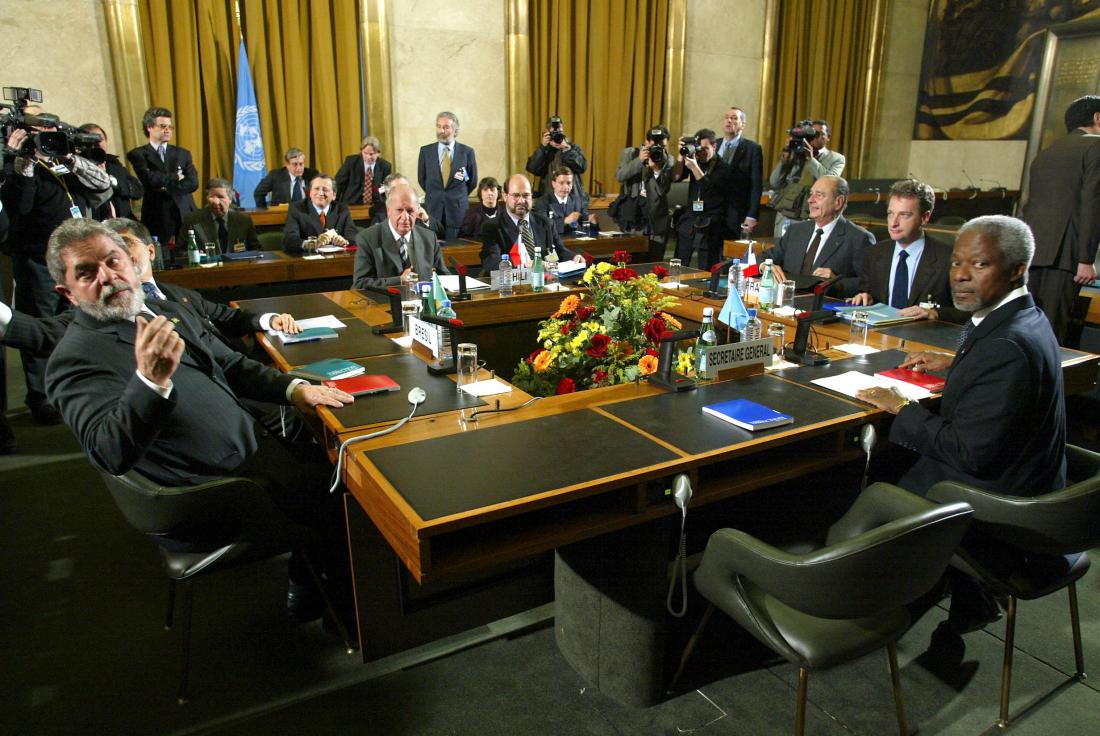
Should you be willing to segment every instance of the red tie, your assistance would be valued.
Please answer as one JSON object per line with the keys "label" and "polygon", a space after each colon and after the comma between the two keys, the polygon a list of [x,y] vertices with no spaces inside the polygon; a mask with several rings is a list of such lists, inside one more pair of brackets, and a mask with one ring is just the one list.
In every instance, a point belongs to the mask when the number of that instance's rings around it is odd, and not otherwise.
{"label": "red tie", "polygon": [[324,212],[322,211],[323,212],[319,213],[319,218],[321,226],[323,229],[326,225],[326,216]]}
{"label": "red tie", "polygon": [[362,202],[365,204],[371,204],[372,200],[372,191],[373,175],[372,177],[373,167],[367,167],[364,178],[364,187],[362,197]]}

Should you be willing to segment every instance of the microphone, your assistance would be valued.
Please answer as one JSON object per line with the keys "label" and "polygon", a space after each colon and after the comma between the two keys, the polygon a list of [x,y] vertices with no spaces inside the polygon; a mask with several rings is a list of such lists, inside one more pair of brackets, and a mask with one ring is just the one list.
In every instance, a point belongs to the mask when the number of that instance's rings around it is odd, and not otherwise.
{"label": "microphone", "polygon": [[812,366],[825,365],[831,362],[829,358],[807,348],[810,330],[814,322],[820,322],[835,317],[834,313],[828,310],[806,312],[798,315],[795,340],[791,350],[785,352],[785,358],[790,355],[791,362],[795,362],[801,365],[808,365]]}
{"label": "microphone", "polygon": [[456,259],[454,256],[448,256],[449,263],[455,270],[459,278],[459,292],[452,296],[452,301],[464,301],[469,300],[471,296],[468,291],[466,279],[467,273],[467,267]]}
{"label": "microphone", "polygon": [[841,276],[837,275],[822,281],[814,286],[813,292],[814,296],[811,311],[816,312],[822,309],[823,302],[828,290],[835,284],[841,280]]}
{"label": "microphone", "polygon": [[875,205],[879,204],[881,199],[881,189],[877,187],[871,187],[866,190],[869,192],[876,192],[876,198],[874,202]]}
{"label": "microphone", "polygon": [[993,188],[1001,190],[1002,198],[1003,199],[1007,197],[1007,187],[1006,187],[998,181],[990,179],[979,178],[979,181],[991,183],[995,185]]}
{"label": "microphone", "polygon": [[687,511],[687,507],[692,497],[693,491],[687,474],[681,473],[676,476],[673,482],[673,498],[678,508],[681,509],[683,516],[686,517]]}
{"label": "microphone", "polygon": [[719,290],[719,284],[722,272],[725,271],[728,273],[728,269],[732,266],[733,258],[725,261],[712,265],[710,269],[711,273],[708,287],[704,292],[704,297],[715,299],[724,299],[727,295],[726,290]]}
{"label": "microphone", "polygon": [[387,287],[368,285],[365,290],[388,298],[391,320],[389,324],[372,327],[372,334],[379,335],[403,331],[404,327],[401,320],[401,289],[391,286]]}
{"label": "microphone", "polygon": [[975,185],[974,181],[965,169],[960,169],[962,174],[965,176],[970,186],[967,188],[976,191],[980,189],[979,187]]}
{"label": "microphone", "polygon": [[414,405],[418,405],[422,403],[426,400],[426,393],[421,387],[414,387],[409,392],[407,396],[409,403]]}
{"label": "microphone", "polygon": [[648,382],[677,392],[696,389],[696,381],[673,371],[674,361],[673,350],[677,341],[695,338],[699,337],[699,330],[682,330],[677,332],[665,331],[660,338],[658,367],[656,372],[648,376]]}
{"label": "microphone", "polygon": [[868,424],[861,427],[860,438],[860,443],[866,457],[865,468],[861,486],[861,491],[866,488],[869,478],[869,468],[872,451],[877,441],[877,433],[873,424]]}

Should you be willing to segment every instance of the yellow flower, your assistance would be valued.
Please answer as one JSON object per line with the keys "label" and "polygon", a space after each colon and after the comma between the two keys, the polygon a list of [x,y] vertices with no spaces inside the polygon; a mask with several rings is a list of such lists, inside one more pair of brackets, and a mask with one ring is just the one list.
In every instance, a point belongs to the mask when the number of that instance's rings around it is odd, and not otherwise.
{"label": "yellow flower", "polygon": [[682,325],[678,320],[669,314],[664,312],[660,312],[660,316],[668,325],[674,329],[680,329]]}
{"label": "yellow flower", "polygon": [[534,368],[537,373],[542,373],[548,369],[552,361],[552,354],[548,351],[544,350],[537,355],[534,362]]}
{"label": "yellow flower", "polygon": [[596,272],[602,275],[610,272],[613,268],[610,263],[605,261],[600,263],[596,265]]}
{"label": "yellow flower", "polygon": [[568,295],[561,303],[557,312],[552,315],[552,317],[559,317],[572,314],[575,312],[580,303],[579,297],[575,295]]}
{"label": "yellow flower", "polygon": [[681,351],[677,357],[677,371],[682,374],[687,374],[694,368],[694,357],[692,351]]}
{"label": "yellow flower", "polygon": [[640,359],[638,364],[640,375],[649,375],[656,372],[658,365],[658,358],[650,355],[645,355]]}

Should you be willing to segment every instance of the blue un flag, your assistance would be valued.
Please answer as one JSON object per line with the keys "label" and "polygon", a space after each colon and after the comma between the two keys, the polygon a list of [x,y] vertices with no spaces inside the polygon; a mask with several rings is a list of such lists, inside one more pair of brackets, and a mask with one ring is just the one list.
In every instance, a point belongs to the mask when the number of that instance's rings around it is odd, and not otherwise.
{"label": "blue un flag", "polygon": [[241,208],[252,208],[256,207],[253,194],[256,187],[266,174],[266,166],[263,143],[258,114],[255,91],[244,42],[242,37],[239,53],[237,103],[235,130],[235,146],[233,180],[234,189],[239,193]]}

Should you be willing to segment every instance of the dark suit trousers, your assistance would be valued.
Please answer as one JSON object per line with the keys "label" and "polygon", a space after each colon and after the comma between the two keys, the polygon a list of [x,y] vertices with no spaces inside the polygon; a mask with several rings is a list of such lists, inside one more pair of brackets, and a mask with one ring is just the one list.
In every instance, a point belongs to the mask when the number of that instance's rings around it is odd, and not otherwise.
{"label": "dark suit trousers", "polygon": [[[15,283],[14,309],[34,317],[48,317],[60,313],[64,307],[64,302],[54,289],[54,282],[45,265],[30,259],[17,256],[13,259],[13,275]],[[47,358],[35,356],[32,352],[23,350],[21,354],[26,384],[26,403],[28,407],[36,407],[46,402],[45,379],[44,380]]]}
{"label": "dark suit trousers", "polygon": [[1074,281],[1075,274],[1055,267],[1034,267],[1028,270],[1028,287],[1037,305],[1043,311],[1050,322],[1060,345],[1072,346],[1079,342],[1080,328],[1072,329],[1071,324],[1076,316],[1074,311],[1080,288]]}

